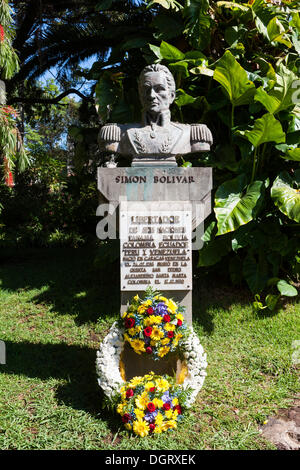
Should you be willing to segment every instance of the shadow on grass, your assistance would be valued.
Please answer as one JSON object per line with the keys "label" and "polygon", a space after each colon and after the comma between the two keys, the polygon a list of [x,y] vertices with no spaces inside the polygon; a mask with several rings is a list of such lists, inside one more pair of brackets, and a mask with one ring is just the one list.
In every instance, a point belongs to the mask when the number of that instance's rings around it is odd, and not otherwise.
{"label": "shadow on grass", "polygon": [[244,287],[234,287],[221,276],[216,273],[202,274],[198,271],[194,277],[193,284],[193,320],[203,327],[204,331],[209,335],[213,333],[214,329],[214,319],[215,311],[219,309],[225,310],[229,310],[232,305],[238,303],[242,306],[249,306],[253,299],[250,291]]}
{"label": "shadow on grass", "polygon": [[7,341],[6,344],[6,353],[7,365],[0,365],[0,372],[8,374],[25,376],[31,378],[36,378],[45,381],[51,378],[62,379],[66,381],[64,385],[59,385],[55,392],[57,401],[75,409],[84,411],[89,413],[95,417],[100,417],[108,421],[112,431],[117,427],[116,420],[107,411],[102,409],[103,395],[97,381],[95,367],[96,353],[95,349],[63,344],[37,344],[25,342],[16,343]]}
{"label": "shadow on grass", "polygon": [[31,300],[37,304],[46,304],[54,311],[60,314],[70,314],[76,316],[76,323],[80,325],[86,322],[96,321],[101,313],[102,318],[110,317],[119,311],[120,305],[119,280],[119,263],[109,263],[98,268],[94,268],[95,248],[62,249],[44,249],[27,251],[6,260],[0,267],[1,288],[13,291],[31,290],[36,289],[43,290]]}

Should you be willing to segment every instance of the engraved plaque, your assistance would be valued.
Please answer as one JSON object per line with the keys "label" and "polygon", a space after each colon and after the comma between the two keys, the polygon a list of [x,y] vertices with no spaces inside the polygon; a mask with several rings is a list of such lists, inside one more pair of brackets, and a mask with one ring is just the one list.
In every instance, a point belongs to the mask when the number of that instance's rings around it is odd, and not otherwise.
{"label": "engraved plaque", "polygon": [[131,202],[123,201],[120,208],[120,238],[121,260],[121,291],[128,291],[145,290],[149,285],[161,291],[178,290],[192,290],[192,262],[191,239],[192,217],[192,206],[190,202],[161,202],[157,203],[149,202]]}

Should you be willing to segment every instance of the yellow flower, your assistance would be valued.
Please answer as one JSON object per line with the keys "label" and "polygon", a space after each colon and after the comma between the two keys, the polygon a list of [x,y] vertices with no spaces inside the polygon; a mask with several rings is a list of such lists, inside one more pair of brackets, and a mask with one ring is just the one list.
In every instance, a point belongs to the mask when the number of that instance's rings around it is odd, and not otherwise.
{"label": "yellow flower", "polygon": [[157,378],[155,382],[158,390],[163,392],[168,390],[169,388],[169,384],[167,380],[163,378]]}
{"label": "yellow flower", "polygon": [[124,425],[127,430],[131,430],[132,429],[132,425],[129,423],[125,423],[125,425]]}
{"label": "yellow flower", "polygon": [[175,409],[173,412],[173,416],[172,416],[174,420],[176,420],[178,415],[178,411]]}
{"label": "yellow flower", "polygon": [[143,304],[145,307],[149,307],[152,303],[152,300],[148,299],[148,300],[143,303]]}
{"label": "yellow flower", "polygon": [[135,401],[136,406],[140,409],[143,410],[146,408],[148,401],[149,403],[149,398],[147,392],[144,392],[136,398]]}
{"label": "yellow flower", "polygon": [[139,419],[133,422],[133,430],[135,433],[136,434],[142,437],[144,437],[148,435],[149,431],[149,427],[147,423],[144,421]]}
{"label": "yellow flower", "polygon": [[145,350],[144,341],[143,341],[139,339],[133,339],[131,342],[131,346],[137,351],[145,352]]}
{"label": "yellow flower", "polygon": [[135,408],[134,410],[135,416],[136,414],[137,419],[143,419],[144,417],[144,411],[138,408]]}
{"label": "yellow flower", "polygon": [[153,371],[150,371],[149,373],[144,376],[144,380],[152,380],[153,376],[155,375]]}
{"label": "yellow flower", "polygon": [[162,296],[159,296],[159,300],[164,302],[168,302],[168,299]]}
{"label": "yellow flower", "polygon": [[177,333],[174,338],[174,341],[178,342],[183,336],[182,333]]}
{"label": "yellow flower", "polygon": [[158,339],[157,341],[153,340],[151,340],[150,343],[151,346],[156,346],[157,344]]}
{"label": "yellow flower", "polygon": [[124,319],[126,317],[127,313],[127,311],[125,311],[120,314],[122,319]]}
{"label": "yellow flower", "polygon": [[144,320],[144,326],[146,327],[151,325],[151,322],[150,317],[146,317]]}
{"label": "yellow flower", "polygon": [[161,324],[163,319],[162,318],[162,317],[158,315],[159,316],[151,315],[150,317],[153,324]]}
{"label": "yellow flower", "polygon": [[164,329],[167,331],[174,331],[176,327],[175,326],[174,324],[168,322],[168,323],[165,324]]}
{"label": "yellow flower", "polygon": [[145,305],[144,304],[140,305],[137,309],[138,313],[142,314],[146,311],[147,307],[143,306]]}
{"label": "yellow flower", "polygon": [[125,404],[122,403],[118,404],[117,409],[117,413],[122,414],[124,406],[124,405]]}
{"label": "yellow flower", "polygon": [[139,301],[139,296],[137,295],[135,296],[134,297],[134,301],[137,301],[135,302]]}
{"label": "yellow flower", "polygon": [[131,339],[127,333],[124,333],[124,340],[130,343],[131,341]]}
{"label": "yellow flower", "polygon": [[162,424],[163,423],[163,419],[164,419],[162,414],[159,411],[155,419],[155,424],[158,426]]}
{"label": "yellow flower", "polygon": [[151,334],[151,339],[158,341],[164,336],[163,330],[162,332],[158,327],[154,327]]}
{"label": "yellow flower", "polygon": [[145,388],[145,389],[148,393],[150,389],[154,387],[155,387],[155,386],[154,382],[150,381],[146,383]]}
{"label": "yellow flower", "polygon": [[170,420],[165,422],[161,424],[163,432],[164,431],[167,431],[169,429],[175,429],[177,428],[177,424],[175,420]]}
{"label": "yellow flower", "polygon": [[128,387],[135,387],[141,383],[143,379],[142,377],[133,377],[129,383]]}
{"label": "yellow flower", "polygon": [[173,413],[172,409],[167,410],[165,412],[165,416],[169,419],[171,419],[173,415]]}
{"label": "yellow flower", "polygon": [[179,320],[183,321],[184,319],[183,315],[180,313],[176,315],[176,318]]}
{"label": "yellow flower", "polygon": [[167,346],[162,346],[164,347],[159,348],[158,352],[158,356],[160,357],[164,357],[170,350],[171,349]]}
{"label": "yellow flower", "polygon": [[174,406],[175,406],[179,404],[178,398],[176,396],[174,399],[173,397],[172,404]]}
{"label": "yellow flower", "polygon": [[153,403],[156,407],[157,408],[162,408],[163,404],[163,401],[162,400],[158,398],[154,398],[152,401]]}
{"label": "yellow flower", "polygon": [[156,433],[162,433],[162,427],[160,425],[156,425],[156,426],[153,432]]}
{"label": "yellow flower", "polygon": [[154,324],[161,324],[162,322],[162,317],[160,316],[150,315],[149,317],[145,318],[144,323],[145,326],[150,326]]}
{"label": "yellow flower", "polygon": [[171,313],[175,313],[178,308],[177,304],[170,299],[166,301],[166,305]]}
{"label": "yellow flower", "polygon": [[161,342],[161,343],[164,347],[166,345],[170,342],[170,338],[164,338]]}
{"label": "yellow flower", "polygon": [[128,332],[131,336],[133,336],[140,332],[141,330],[141,326],[137,325],[136,327],[132,328],[129,329]]}
{"label": "yellow flower", "polygon": [[158,434],[162,433],[162,429],[161,426],[156,426],[153,432],[153,433]]}

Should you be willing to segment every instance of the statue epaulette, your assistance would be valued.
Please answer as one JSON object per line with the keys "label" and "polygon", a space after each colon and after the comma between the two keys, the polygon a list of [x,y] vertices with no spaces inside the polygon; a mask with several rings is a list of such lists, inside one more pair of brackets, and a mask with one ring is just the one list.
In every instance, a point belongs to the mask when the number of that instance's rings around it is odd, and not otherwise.
{"label": "statue epaulette", "polygon": [[121,138],[121,129],[119,125],[115,123],[108,123],[101,128],[99,137],[102,141],[107,142],[120,142]]}
{"label": "statue epaulette", "polygon": [[191,141],[200,142],[205,142],[211,145],[212,145],[213,141],[213,138],[211,132],[205,124],[191,124]]}

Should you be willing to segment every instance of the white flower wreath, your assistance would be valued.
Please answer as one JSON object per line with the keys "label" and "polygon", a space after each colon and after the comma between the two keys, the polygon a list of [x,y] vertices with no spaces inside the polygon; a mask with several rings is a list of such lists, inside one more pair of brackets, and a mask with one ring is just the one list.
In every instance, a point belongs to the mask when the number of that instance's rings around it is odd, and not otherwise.
{"label": "white flower wreath", "polygon": [[[98,378],[98,382],[104,393],[110,400],[116,391],[117,393],[125,382],[125,377],[122,377],[120,369],[120,360],[124,345],[123,330],[119,328],[115,322],[110,329],[100,346],[97,352],[96,363],[96,370]],[[190,407],[194,402],[200,389],[202,388],[206,374],[206,370],[207,365],[206,356],[198,338],[192,327],[190,327],[190,333],[183,343],[182,346],[184,358],[184,366],[186,370],[186,374],[182,385],[184,389],[190,387],[191,393],[187,406]]]}

